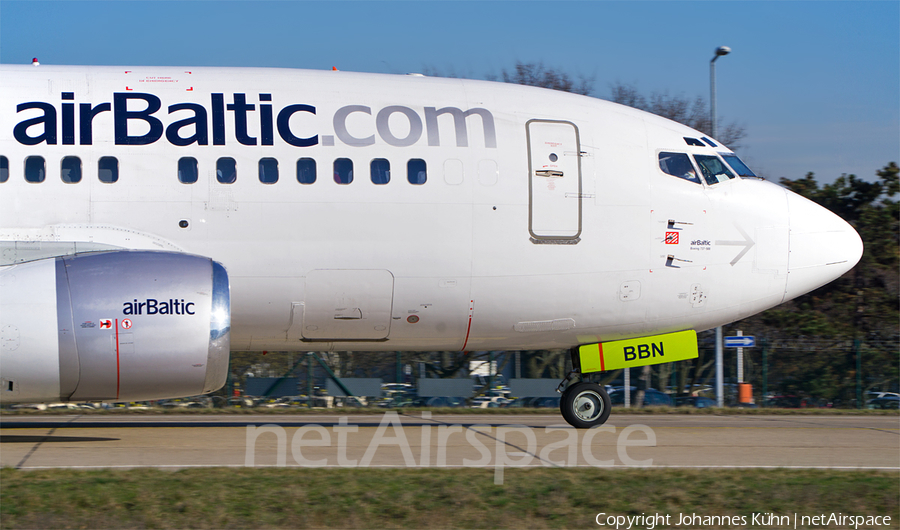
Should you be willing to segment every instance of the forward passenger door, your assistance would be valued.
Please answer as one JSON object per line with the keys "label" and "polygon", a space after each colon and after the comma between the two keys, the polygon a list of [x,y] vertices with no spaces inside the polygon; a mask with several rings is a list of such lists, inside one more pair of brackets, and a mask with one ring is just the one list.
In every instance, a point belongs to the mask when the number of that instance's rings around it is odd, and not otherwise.
{"label": "forward passenger door", "polygon": [[529,232],[534,243],[577,243],[581,233],[581,193],[582,189],[580,155],[580,141],[578,129],[573,123],[567,121],[541,120],[534,119],[526,122],[529,163]]}

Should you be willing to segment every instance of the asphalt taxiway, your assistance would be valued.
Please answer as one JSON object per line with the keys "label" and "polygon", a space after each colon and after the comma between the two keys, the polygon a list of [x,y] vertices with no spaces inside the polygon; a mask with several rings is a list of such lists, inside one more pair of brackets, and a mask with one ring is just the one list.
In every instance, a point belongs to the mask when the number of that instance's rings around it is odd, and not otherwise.
{"label": "asphalt taxiway", "polygon": [[596,430],[573,430],[558,415],[430,415],[426,413],[371,415],[307,414],[285,415],[122,415],[6,416],[0,419],[0,465],[25,469],[64,468],[175,468],[224,466],[405,467],[464,467],[519,466],[579,467],[798,468],[900,470],[900,416],[720,415],[631,415],[614,412],[605,426]]}

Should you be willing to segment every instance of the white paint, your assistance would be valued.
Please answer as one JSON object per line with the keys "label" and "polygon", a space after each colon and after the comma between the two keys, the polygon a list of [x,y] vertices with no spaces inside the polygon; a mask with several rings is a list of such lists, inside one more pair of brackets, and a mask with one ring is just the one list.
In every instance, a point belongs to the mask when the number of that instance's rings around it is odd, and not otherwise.
{"label": "white paint", "polygon": [[[123,67],[1,66],[0,71],[0,153],[9,160],[9,180],[0,184],[0,250],[14,252],[17,245],[61,244],[48,255],[106,247],[175,250],[210,257],[227,267],[232,285],[232,349],[308,351],[310,338],[319,350],[501,350],[561,348],[687,329],[704,330],[760,312],[838,277],[858,262],[862,247],[858,235],[837,216],[771,183],[739,178],[714,185],[696,184],[661,172],[657,158],[660,151],[710,155],[730,152],[726,147],[689,146],[683,138],[702,138],[704,134],[652,115],[597,99],[529,87],[469,80],[278,69],[190,68],[190,92],[179,69],[141,68],[142,79],[157,71],[178,81],[162,88],[152,84],[127,92],[135,78]],[[114,93],[158,96],[162,108],[153,114],[166,128],[193,113],[168,107],[188,103],[204,107],[208,126],[208,145],[174,146],[165,136],[150,145],[115,145],[114,111],[99,112],[92,120],[93,145],[81,145],[80,105],[114,104]],[[16,125],[43,114],[37,109],[15,110],[28,102],[43,102],[55,108],[56,144],[23,145],[12,136]],[[214,145],[213,94],[222,94],[227,106],[241,93],[249,106],[246,134],[258,145],[242,145],[237,138],[236,111],[224,110],[225,145]],[[342,292],[339,281],[318,281],[318,271],[380,271],[393,282],[355,277]],[[318,138],[310,147],[290,146],[277,122],[281,112],[293,104],[316,108],[291,114],[287,126],[296,139]],[[82,181],[71,185],[59,179],[63,156],[80,157]],[[43,156],[47,176],[43,183],[24,182],[25,159]],[[108,155],[119,159],[119,181],[99,182],[97,160]],[[193,185],[177,181],[178,159],[196,157],[200,175]],[[295,169],[298,158],[314,158],[318,177],[314,184],[298,184]],[[268,185],[259,181],[256,168],[263,157],[278,160],[279,180]],[[353,161],[353,183],[342,185],[333,182],[333,162],[340,157]],[[232,185],[217,182],[217,159],[234,158],[238,177]],[[390,162],[390,182],[376,185],[369,177],[369,164],[376,158]],[[64,145],[64,105],[74,104],[76,142]],[[427,163],[426,183],[407,182],[407,163],[414,159]],[[263,145],[263,109],[271,107],[273,145]],[[35,329],[28,340],[55,342],[55,328]],[[143,120],[129,120],[127,131],[132,137],[149,131]],[[32,291],[46,290],[46,278],[27,283]],[[679,243],[666,245],[666,231],[678,231]],[[128,110],[139,113],[147,103],[130,100]],[[358,300],[378,300],[373,315]],[[26,129],[31,138],[42,134],[40,123]],[[195,133],[193,125],[178,129],[182,138]],[[56,86],[75,93],[66,101]],[[3,293],[3,312],[11,312]],[[4,351],[3,378],[9,365]]]}
{"label": "white paint", "polygon": [[0,327],[3,339],[0,348],[2,375],[0,390],[0,402],[36,402],[59,399],[60,391],[55,260],[44,260],[20,265],[0,267]]}

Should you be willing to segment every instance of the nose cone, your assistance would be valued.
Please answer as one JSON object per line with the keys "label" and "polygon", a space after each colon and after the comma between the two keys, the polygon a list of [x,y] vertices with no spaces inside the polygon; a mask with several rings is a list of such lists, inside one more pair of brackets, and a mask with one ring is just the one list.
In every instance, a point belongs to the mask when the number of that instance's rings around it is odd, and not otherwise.
{"label": "nose cone", "polygon": [[863,243],[857,232],[845,221],[830,211],[807,199],[792,192],[787,192],[790,226],[788,272],[785,301],[794,298],[835,280],[855,266],[860,259],[863,251]]}

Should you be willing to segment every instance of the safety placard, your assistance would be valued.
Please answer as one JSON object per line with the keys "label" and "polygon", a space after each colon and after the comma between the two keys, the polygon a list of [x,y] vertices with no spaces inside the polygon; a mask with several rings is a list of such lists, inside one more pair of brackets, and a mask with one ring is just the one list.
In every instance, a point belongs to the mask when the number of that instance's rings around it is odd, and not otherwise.
{"label": "safety placard", "polygon": [[579,346],[579,357],[581,373],[589,373],[693,359],[698,357],[698,350],[696,333],[692,330],[640,338]]}

